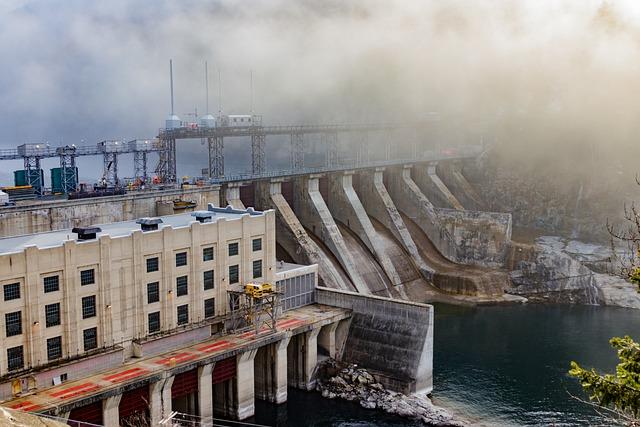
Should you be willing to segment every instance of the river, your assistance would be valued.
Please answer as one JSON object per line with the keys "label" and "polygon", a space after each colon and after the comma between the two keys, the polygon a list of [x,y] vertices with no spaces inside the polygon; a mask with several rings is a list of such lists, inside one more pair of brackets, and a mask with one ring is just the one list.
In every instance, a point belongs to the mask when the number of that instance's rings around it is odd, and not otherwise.
{"label": "river", "polygon": [[[587,405],[572,398],[569,394],[584,396],[578,383],[566,374],[571,360],[602,370],[612,371],[618,359],[608,343],[609,337],[628,334],[636,339],[640,339],[640,311],[607,307],[527,305],[484,307],[460,307],[437,305],[435,313],[434,372],[434,401],[475,425],[586,425],[603,424],[604,420]],[[258,401],[254,422],[267,425],[364,427],[373,426],[418,426],[418,423],[364,409],[353,403],[323,399],[318,393],[290,390],[289,401],[278,407]]]}

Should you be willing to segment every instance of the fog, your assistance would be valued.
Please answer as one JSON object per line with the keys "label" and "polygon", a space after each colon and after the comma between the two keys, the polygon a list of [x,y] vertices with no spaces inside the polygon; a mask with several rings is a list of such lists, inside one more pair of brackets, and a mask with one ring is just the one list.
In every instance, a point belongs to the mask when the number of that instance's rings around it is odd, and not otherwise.
{"label": "fog", "polygon": [[[582,0],[568,1],[409,1],[405,0],[303,1],[296,0],[224,1],[116,0],[90,3],[82,0],[8,1],[0,5],[0,95],[0,148],[10,148],[24,142],[92,143],[109,138],[153,137],[169,111],[168,59],[174,59],[176,112],[186,120],[193,112],[205,113],[204,60],[210,62],[210,110],[216,114],[220,103],[225,113],[242,113],[250,110],[249,72],[253,69],[254,109],[269,124],[398,121],[419,119],[436,110],[442,118],[440,138],[470,143],[491,142],[493,157],[529,172],[571,178],[625,176],[618,182],[632,182],[640,113],[638,97],[640,86],[640,4],[632,0],[611,2]],[[197,143],[178,153],[181,167],[202,168]],[[246,154],[246,146],[230,146],[228,159]],[[21,165],[6,163],[0,168],[6,172]],[[222,98],[218,97],[218,70],[222,79]]]}

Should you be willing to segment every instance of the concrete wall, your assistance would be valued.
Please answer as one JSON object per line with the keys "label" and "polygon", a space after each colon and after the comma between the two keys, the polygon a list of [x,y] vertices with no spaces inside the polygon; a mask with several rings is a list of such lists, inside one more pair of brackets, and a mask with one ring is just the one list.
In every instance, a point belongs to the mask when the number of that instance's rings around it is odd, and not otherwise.
{"label": "concrete wall", "polygon": [[373,296],[366,296],[351,292],[333,290],[319,287],[316,291],[316,302],[352,310],[352,318],[342,359],[350,363],[355,363],[381,374],[387,378],[387,385],[401,386],[402,392],[430,392],[433,387],[433,306]]}
{"label": "concrete wall", "polygon": [[441,225],[454,240],[456,252],[456,261],[460,263],[486,266],[491,267],[500,267],[504,266],[509,247],[511,242],[512,222],[511,214],[473,211],[460,211],[452,209],[444,209],[438,208],[436,211]]}
{"label": "concrete wall", "polygon": [[424,194],[412,178],[412,166],[408,165],[402,168],[395,168],[388,171],[390,193],[398,209],[416,223],[443,256],[454,263],[492,267],[503,267],[511,238],[512,222],[510,214],[436,208]]}
{"label": "concrete wall", "polygon": [[206,210],[209,203],[219,206],[219,186],[157,191],[148,191],[131,193],[121,196],[114,196],[77,200],[66,200],[43,202],[35,202],[27,205],[23,204],[13,207],[0,208],[0,237],[28,234],[95,224],[103,224],[159,215],[156,206],[157,202],[170,202],[175,199],[192,200],[197,203],[196,209]]}

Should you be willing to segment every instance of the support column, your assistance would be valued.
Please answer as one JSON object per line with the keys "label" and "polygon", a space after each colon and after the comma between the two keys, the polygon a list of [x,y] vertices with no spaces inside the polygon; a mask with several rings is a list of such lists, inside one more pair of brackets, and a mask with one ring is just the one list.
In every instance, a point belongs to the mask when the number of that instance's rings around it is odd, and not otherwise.
{"label": "support column", "polygon": [[220,178],[224,177],[224,141],[222,136],[218,136],[211,138],[207,138],[208,144],[209,172],[210,178]]}
{"label": "support column", "polygon": [[255,133],[251,135],[252,153],[252,175],[260,175],[264,173],[266,169],[265,150],[265,145],[266,135],[263,133]]}
{"label": "support column", "polygon": [[304,370],[303,375],[306,390],[314,390],[316,381],[315,375],[315,371],[317,364],[317,339],[321,328],[317,328],[305,333],[305,339],[303,351],[304,353]]}
{"label": "support column", "polygon": [[231,206],[235,209],[240,209],[244,210],[245,207],[240,198],[240,187],[243,183],[229,183],[225,191],[226,204]]}
{"label": "support column", "polygon": [[243,420],[252,417],[255,413],[254,367],[254,359],[257,352],[257,348],[241,354],[236,357],[236,405],[234,405],[234,412],[233,417],[239,420]]}
{"label": "support column", "polygon": [[119,404],[123,394],[119,394],[107,398],[102,401],[103,417],[103,423],[104,427],[119,427],[120,423],[119,422]]}
{"label": "support column", "polygon": [[290,340],[290,335],[282,340],[264,347],[259,350],[255,359],[255,381],[256,387],[255,394],[256,398],[278,404],[286,402],[287,398],[287,347]]}
{"label": "support column", "polygon": [[318,345],[327,352],[330,358],[336,358],[336,330],[338,326],[339,322],[335,322],[321,328],[318,337]]}
{"label": "support column", "polygon": [[172,410],[172,406],[171,387],[175,377],[173,376],[169,376],[156,382],[150,384],[149,387],[150,425],[155,426],[160,424],[160,422],[170,414]]}
{"label": "support column", "polygon": [[315,386],[315,379],[314,375],[317,364],[317,338],[321,328],[317,328],[303,334],[297,335],[292,338],[291,346],[288,349],[288,369],[290,373],[288,380],[289,385],[304,390],[312,390]]}
{"label": "support column", "polygon": [[206,419],[213,416],[213,394],[212,373],[215,362],[198,367],[198,400],[199,414],[201,418]]}

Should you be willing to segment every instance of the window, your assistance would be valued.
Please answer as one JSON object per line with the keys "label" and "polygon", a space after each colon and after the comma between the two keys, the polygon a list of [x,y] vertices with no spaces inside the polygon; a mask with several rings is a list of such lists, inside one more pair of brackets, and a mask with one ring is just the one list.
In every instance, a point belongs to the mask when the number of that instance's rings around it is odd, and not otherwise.
{"label": "window", "polygon": [[83,330],[84,351],[88,351],[97,348],[97,327],[87,329]]}
{"label": "window", "polygon": [[254,259],[252,269],[253,267],[253,277],[254,279],[262,277],[262,260],[255,260]]}
{"label": "window", "polygon": [[160,313],[159,311],[157,312],[149,313],[148,316],[148,323],[149,333],[154,333],[160,331]]}
{"label": "window", "polygon": [[252,240],[252,249],[254,252],[262,250],[262,238],[257,238]]}
{"label": "window", "polygon": [[83,270],[80,272],[81,286],[89,285],[95,283],[95,270],[93,269],[89,269],[87,270]]}
{"label": "window", "polygon": [[20,283],[11,283],[13,284],[8,284],[4,285],[3,289],[4,293],[4,300],[7,301],[17,299],[21,298],[20,297]]}
{"label": "window", "polygon": [[188,305],[186,304],[177,307],[177,324],[179,325],[183,325],[188,323]]}
{"label": "window", "polygon": [[214,270],[207,270],[209,271],[204,271],[203,276],[204,286],[204,290],[207,290],[214,289]]}
{"label": "window", "polygon": [[9,337],[18,335],[22,334],[22,330],[21,311],[6,313],[5,316],[5,322],[6,336]]}
{"label": "window", "polygon": [[159,261],[158,257],[154,257],[152,258],[147,258],[146,261],[147,273],[159,271]]}
{"label": "window", "polygon": [[44,291],[45,293],[58,291],[59,289],[59,278],[56,274],[56,276],[45,277],[43,280],[44,286]]}
{"label": "window", "polygon": [[147,290],[148,302],[149,304],[157,302],[159,302],[159,282],[155,281],[157,282],[152,282],[147,284]]}
{"label": "window", "polygon": [[233,266],[229,266],[229,282],[230,284],[234,284],[239,282],[239,266],[237,265],[231,265]]}
{"label": "window", "polygon": [[181,276],[176,278],[176,286],[177,296],[183,296],[188,294],[188,280],[187,276]]}
{"label": "window", "polygon": [[236,243],[230,243],[228,246],[228,255],[231,256],[235,256],[239,254],[239,245],[236,241]]}
{"label": "window", "polygon": [[24,366],[24,354],[22,345],[17,347],[9,348],[7,350],[7,354],[8,370],[13,371],[22,369]]}
{"label": "window", "polygon": [[45,305],[45,311],[46,327],[50,327],[60,325],[60,303],[55,303],[53,304]]}
{"label": "window", "polygon": [[213,247],[208,247],[203,249],[203,261],[210,261],[214,260],[214,251]]}
{"label": "window", "polygon": [[186,266],[187,264],[187,253],[185,252],[179,252],[181,253],[176,253],[175,257],[176,259],[176,267]]}
{"label": "window", "polygon": [[207,318],[214,317],[215,313],[215,298],[204,299],[204,314],[205,318]]}
{"label": "window", "polygon": [[82,318],[84,319],[94,317],[96,316],[96,299],[95,294],[94,296],[82,297]]}
{"label": "window", "polygon": [[47,339],[47,356],[49,361],[61,358],[62,356],[62,341],[61,336],[57,336],[59,337],[55,337]]}

